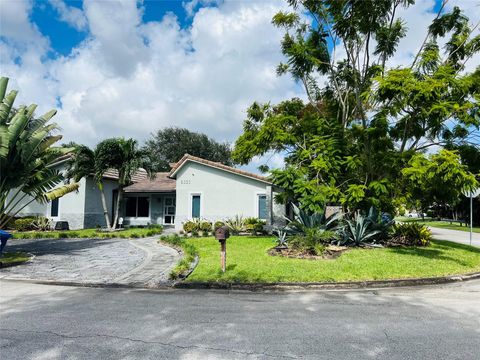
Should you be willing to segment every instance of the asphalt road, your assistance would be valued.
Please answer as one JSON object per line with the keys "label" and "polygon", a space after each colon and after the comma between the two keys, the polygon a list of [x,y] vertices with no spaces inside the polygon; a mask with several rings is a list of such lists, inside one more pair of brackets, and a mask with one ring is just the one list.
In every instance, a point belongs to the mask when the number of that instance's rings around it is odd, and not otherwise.
{"label": "asphalt road", "polygon": [[480,359],[480,280],[441,286],[360,291],[289,292],[262,293],[197,290],[179,290],[157,291],[66,287],[7,281],[0,281],[0,356],[2,360],[21,359],[293,359]]}

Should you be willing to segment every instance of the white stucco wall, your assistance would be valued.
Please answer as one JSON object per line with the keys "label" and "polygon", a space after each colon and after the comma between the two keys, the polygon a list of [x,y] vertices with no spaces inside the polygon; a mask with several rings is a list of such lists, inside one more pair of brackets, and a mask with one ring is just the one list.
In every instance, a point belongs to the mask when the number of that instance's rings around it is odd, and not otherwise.
{"label": "white stucco wall", "polygon": [[[101,198],[101,194],[95,182],[91,176],[86,179],[85,185],[86,193],[83,211],[84,215],[84,228],[88,228],[105,227],[106,225]],[[110,217],[110,221],[113,221],[112,215],[113,205],[113,191],[118,188],[118,182],[113,180],[108,180],[104,179],[103,183],[107,209]]]}
{"label": "white stucco wall", "polygon": [[[84,220],[83,216],[85,196],[85,179],[81,179],[79,190],[65,195],[59,199],[59,210],[58,217],[53,218],[50,216],[51,212],[51,203],[44,204],[34,201],[29,204],[21,211],[16,215],[21,217],[30,216],[45,216],[53,220],[53,224],[56,221],[68,221],[71,229],[81,229],[84,225]],[[15,208],[20,208],[27,202],[31,201],[31,197],[27,197]],[[57,170],[64,171],[65,164],[57,166]],[[61,187],[65,184],[61,182],[55,188]]]}
{"label": "white stucco wall", "polygon": [[[257,217],[258,213],[258,203],[257,194],[263,194],[267,195],[267,214],[272,218],[272,209],[269,204],[268,199],[271,199],[272,191],[271,186],[261,181],[249,178],[205,165],[189,161],[181,167],[176,176],[176,185],[177,201],[175,225],[176,229],[182,229],[182,223],[191,218],[191,196],[200,194],[201,198],[201,218],[211,221],[221,220],[238,215],[245,217]],[[276,212],[281,211],[282,205],[274,208]]]}

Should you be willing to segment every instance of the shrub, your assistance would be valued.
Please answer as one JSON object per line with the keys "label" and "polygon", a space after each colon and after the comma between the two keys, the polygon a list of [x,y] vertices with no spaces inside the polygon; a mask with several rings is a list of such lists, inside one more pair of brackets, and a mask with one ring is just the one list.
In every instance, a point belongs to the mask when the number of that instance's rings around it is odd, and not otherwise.
{"label": "shrub", "polygon": [[13,224],[13,228],[18,231],[25,231],[34,230],[34,224],[35,218],[33,217],[25,217],[23,218],[19,218],[15,220]]}
{"label": "shrub", "polygon": [[245,230],[245,222],[242,216],[236,215],[235,217],[225,220],[225,224],[233,235],[237,235],[241,232]]}
{"label": "shrub", "polygon": [[38,231],[47,231],[51,229],[51,220],[43,216],[38,216],[34,218],[32,224],[33,228]]}
{"label": "shrub", "polygon": [[325,245],[320,242],[315,236],[309,235],[299,235],[294,236],[290,238],[288,243],[290,248],[298,251],[312,255],[318,255],[316,256],[322,255],[325,250]]}
{"label": "shrub", "polygon": [[192,221],[188,221],[183,224],[183,229],[185,232],[186,233],[190,233],[195,230],[195,223]]}
{"label": "shrub", "polygon": [[200,230],[207,233],[207,237],[208,236],[208,232],[210,232],[212,228],[212,224],[210,222],[206,221],[202,221],[200,224],[199,229]]}
{"label": "shrub", "polygon": [[265,225],[265,221],[262,220],[254,217],[250,217],[245,219],[245,230],[250,232],[253,235],[255,235],[262,232],[263,230],[263,226]]}
{"label": "shrub", "polygon": [[424,225],[420,224],[417,222],[412,222],[408,223],[398,224],[394,226],[393,235],[391,239],[392,242],[409,246],[427,246],[430,244],[432,237],[430,230]]}
{"label": "shrub", "polygon": [[135,232],[134,232],[130,234],[130,238],[140,238],[141,236],[139,233]]}
{"label": "shrub", "polygon": [[223,226],[225,226],[225,223],[222,221],[216,221],[214,224],[214,231]]}

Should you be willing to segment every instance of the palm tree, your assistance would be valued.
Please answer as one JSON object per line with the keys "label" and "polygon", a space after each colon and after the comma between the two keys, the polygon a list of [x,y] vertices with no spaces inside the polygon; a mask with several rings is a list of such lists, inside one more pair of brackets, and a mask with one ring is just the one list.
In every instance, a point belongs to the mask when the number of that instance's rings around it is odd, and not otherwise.
{"label": "palm tree", "polygon": [[100,191],[102,206],[106,224],[108,230],[112,229],[109,215],[108,213],[103,181],[104,173],[108,170],[108,166],[105,165],[98,156],[98,152],[96,148],[95,152],[85,145],[77,145],[72,154],[72,158],[68,161],[67,170],[66,178],[72,178],[76,182],[80,181],[83,177],[93,176],[95,182],[99,191]]}
{"label": "palm tree", "polygon": [[[151,178],[155,175],[153,172],[145,152],[139,149],[136,140],[119,138],[110,138],[104,140],[97,144],[94,150],[82,145],[77,147],[69,164],[67,175],[77,181],[86,176],[93,176],[101,195],[102,205],[106,223],[107,229],[111,230],[116,228],[119,219],[120,207],[123,197],[124,188],[132,183],[132,178],[138,170],[144,169]],[[117,171],[118,175],[118,193],[115,205],[115,209],[112,222],[110,222],[104,190],[103,177],[106,171],[112,169]]]}
{"label": "palm tree", "polygon": [[53,109],[37,119],[34,114],[37,105],[21,106],[15,109],[13,104],[18,92],[13,90],[6,95],[9,78],[3,77],[0,80],[0,96],[1,100],[0,109],[0,228],[4,227],[12,218],[33,201],[45,202],[55,199],[78,189],[79,184],[68,184],[52,191],[51,190],[64,179],[61,173],[53,167],[60,157],[72,150],[68,148],[53,147],[53,145],[61,139],[62,135],[52,135],[58,128],[56,123],[47,124],[57,112]]}
{"label": "palm tree", "polygon": [[118,222],[120,210],[120,205],[123,199],[124,188],[132,183],[132,177],[141,169],[145,170],[150,179],[154,177],[153,167],[146,152],[138,148],[138,144],[136,140],[132,139],[114,138],[103,140],[97,147],[97,153],[99,158],[103,159],[101,168],[104,167],[115,169],[118,173],[118,194],[116,202],[113,222],[111,227],[115,228]]}

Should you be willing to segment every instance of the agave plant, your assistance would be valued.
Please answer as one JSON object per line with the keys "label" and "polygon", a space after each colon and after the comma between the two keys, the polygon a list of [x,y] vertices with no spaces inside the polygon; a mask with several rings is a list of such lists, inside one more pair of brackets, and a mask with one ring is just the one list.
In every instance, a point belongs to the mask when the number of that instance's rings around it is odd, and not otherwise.
{"label": "agave plant", "polygon": [[62,135],[52,135],[58,128],[57,124],[49,122],[56,113],[53,109],[37,119],[34,115],[36,105],[13,107],[14,101],[18,92],[14,90],[6,94],[8,78],[2,77],[0,81],[0,218],[0,228],[4,227],[12,218],[33,201],[45,202],[61,196],[67,192],[76,190],[79,186],[71,186],[67,185],[52,192],[48,192],[64,179],[61,173],[52,166],[58,161],[58,158],[72,150],[68,148],[53,147],[53,145],[61,139]]}
{"label": "agave plant", "polygon": [[380,230],[376,230],[372,228],[372,222],[367,218],[360,214],[358,214],[351,219],[345,219],[345,225],[341,231],[342,235],[342,240],[340,240],[340,244],[344,245],[349,243],[354,245],[359,246],[367,242],[371,242],[376,235],[380,233]]}
{"label": "agave plant", "polygon": [[338,221],[341,216],[338,212],[328,217],[325,214],[325,212],[321,213],[316,213],[310,214],[305,211],[294,204],[292,204],[294,215],[294,220],[288,224],[288,228],[291,232],[298,233],[305,233],[308,229],[327,230],[334,230]]}
{"label": "agave plant", "polygon": [[225,222],[225,224],[234,235],[238,235],[241,232],[245,230],[245,222],[242,216],[238,215],[235,216],[235,217],[227,219]]}

